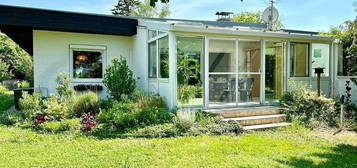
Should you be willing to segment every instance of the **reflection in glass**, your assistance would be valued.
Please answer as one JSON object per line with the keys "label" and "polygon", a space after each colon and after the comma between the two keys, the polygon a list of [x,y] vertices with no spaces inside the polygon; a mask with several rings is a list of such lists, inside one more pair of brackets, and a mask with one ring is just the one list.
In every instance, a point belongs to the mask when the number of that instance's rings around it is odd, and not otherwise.
{"label": "reflection in glass", "polygon": [[261,46],[260,41],[247,41],[243,40],[238,42],[239,51],[238,55],[239,55],[239,62],[238,69],[239,67],[239,72],[260,72],[261,64]]}
{"label": "reflection in glass", "polygon": [[209,72],[235,72],[237,71],[236,62],[236,42],[232,40],[209,40]]}
{"label": "reflection in glass", "polygon": [[157,52],[156,41],[152,41],[154,42],[149,43],[148,47],[149,49],[149,66],[148,64],[149,72],[149,78],[157,78]]}
{"label": "reflection in glass", "polygon": [[291,66],[290,76],[293,77],[308,77],[309,75],[309,44],[307,43],[291,43],[290,48],[291,61],[290,68]]}
{"label": "reflection in glass", "polygon": [[168,36],[166,36],[158,40],[159,42],[159,50],[160,68],[160,78],[169,78],[169,51],[168,40]]}
{"label": "reflection in glass", "polygon": [[265,43],[265,62],[266,60],[265,67],[265,97],[266,103],[271,104],[275,104],[279,103],[279,99],[281,96],[283,92],[283,71],[284,63],[283,65],[284,47],[284,43],[280,42],[271,42],[269,41]]}
{"label": "reflection in glass", "polygon": [[238,85],[239,99],[239,103],[244,104],[249,104],[254,103],[259,104],[260,102],[260,75],[246,74],[248,75],[239,75],[238,78]]}
{"label": "reflection in glass", "polygon": [[226,74],[214,74],[210,75],[209,76],[209,98],[210,106],[217,106],[229,103],[233,103],[234,106],[236,102],[236,75]]}
{"label": "reflection in glass", "polygon": [[[324,73],[320,75],[323,76],[328,77],[329,75],[329,55],[330,53],[329,48],[329,44],[320,44],[314,43],[310,46],[312,46],[312,69],[317,68],[324,68]],[[315,72],[314,75],[316,76]]]}
{"label": "reflection in glass", "polygon": [[203,106],[203,68],[201,65],[202,59],[204,42],[202,37],[177,37],[177,73],[178,93],[178,97],[177,95],[179,106],[189,106],[196,105]]}
{"label": "reflection in glass", "polygon": [[103,76],[102,57],[102,53],[98,51],[73,51],[73,77],[76,78],[102,78]]}

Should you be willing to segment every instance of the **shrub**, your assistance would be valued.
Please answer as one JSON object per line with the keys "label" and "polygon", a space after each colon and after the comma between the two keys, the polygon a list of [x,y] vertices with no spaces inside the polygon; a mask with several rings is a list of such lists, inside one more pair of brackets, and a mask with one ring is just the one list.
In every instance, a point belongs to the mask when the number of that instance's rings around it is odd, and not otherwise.
{"label": "shrub", "polygon": [[3,111],[7,110],[12,106],[14,105],[14,96],[12,95],[0,95],[0,114]]}
{"label": "shrub", "polygon": [[316,121],[321,122],[318,125],[337,126],[337,124],[339,113],[335,109],[335,100],[327,98],[323,96],[318,96],[317,93],[303,87],[298,87],[293,91],[284,93],[280,101],[281,105],[287,109],[286,112],[290,119],[295,119],[299,120],[303,124],[307,126],[313,127],[317,125]]}
{"label": "shrub", "polygon": [[150,107],[141,109],[137,107],[136,103],[116,102],[113,107],[107,110],[101,110],[98,116],[98,121],[101,123],[114,126],[117,130],[121,131],[125,131],[148,125],[159,124],[170,121],[172,119],[172,115],[165,109],[160,108],[156,107]]}
{"label": "shrub", "polygon": [[48,133],[55,133],[70,132],[74,133],[79,131],[81,127],[80,120],[77,118],[73,119],[66,120],[60,121],[52,121],[43,123],[38,126],[37,129],[40,131]]}
{"label": "shrub", "polygon": [[99,99],[96,93],[92,92],[84,92],[78,96],[74,96],[71,103],[71,111],[72,115],[76,117],[80,117],[84,115],[85,114],[90,114],[95,115],[99,113]]}
{"label": "shrub", "polygon": [[52,95],[43,101],[43,105],[44,109],[43,109],[41,114],[43,114],[51,120],[55,120],[59,121],[59,120],[67,118],[69,115],[69,109],[67,105],[62,99],[58,99],[57,96],[53,95]]}
{"label": "shrub", "polygon": [[162,108],[166,109],[167,107],[165,100],[160,96],[157,94],[153,95],[141,95],[141,96],[137,98],[137,105],[138,107],[143,109],[144,108],[148,108],[153,107]]}
{"label": "shrub", "polygon": [[38,114],[40,113],[42,108],[41,107],[42,104],[41,103],[40,93],[33,93],[32,95],[27,93],[28,92],[24,92],[21,99],[20,100],[20,108],[23,112],[24,113],[26,118],[33,118]]}
{"label": "shrub", "polygon": [[15,125],[17,123],[24,121],[25,117],[23,113],[19,111],[14,111],[10,110],[8,111],[4,111],[0,116],[0,124],[7,125]]}
{"label": "shrub", "polygon": [[56,77],[57,87],[56,89],[60,98],[63,98],[67,100],[71,98],[74,94],[75,93],[74,89],[70,88],[70,84],[72,83],[72,79],[70,78],[68,74],[64,73],[61,73]]}
{"label": "shrub", "polygon": [[0,94],[6,94],[7,92],[8,91],[6,87],[0,84]]}
{"label": "shrub", "polygon": [[125,134],[124,136],[127,137],[147,138],[157,138],[172,137],[177,136],[179,133],[179,131],[175,125],[171,123],[167,123],[165,124],[149,126],[142,128],[141,128],[130,133]]}
{"label": "shrub", "polygon": [[174,122],[176,126],[181,132],[185,132],[189,130],[192,127],[196,120],[196,116],[195,112],[189,109],[189,108],[187,109],[182,109],[178,110],[176,115],[174,119]]}
{"label": "shrub", "polygon": [[17,80],[13,79],[14,80],[6,80],[2,82],[2,85],[6,87],[5,88],[9,89],[7,90],[12,90],[17,88]]}
{"label": "shrub", "polygon": [[107,68],[105,72],[103,83],[107,88],[110,96],[114,99],[119,101],[121,97],[121,95],[131,95],[134,91],[136,87],[136,82],[134,78],[133,77],[133,73],[128,66],[126,62],[125,58],[121,58],[121,62],[117,59],[113,59],[112,61],[112,65]]}
{"label": "shrub", "polygon": [[86,114],[81,118],[81,122],[80,123],[82,124],[81,131],[86,133],[91,131],[93,127],[97,125],[97,122],[94,115],[89,113],[87,114]]}
{"label": "shrub", "polygon": [[195,98],[196,87],[191,85],[181,85],[180,87],[179,85],[179,89],[178,93],[180,102],[184,103],[188,103],[191,99]]}
{"label": "shrub", "polygon": [[4,81],[5,80],[11,79],[13,76],[14,75],[10,72],[9,71],[9,65],[5,62],[0,59],[0,82]]}
{"label": "shrub", "polygon": [[21,81],[19,84],[19,88],[29,88],[30,87],[30,83],[26,81]]}

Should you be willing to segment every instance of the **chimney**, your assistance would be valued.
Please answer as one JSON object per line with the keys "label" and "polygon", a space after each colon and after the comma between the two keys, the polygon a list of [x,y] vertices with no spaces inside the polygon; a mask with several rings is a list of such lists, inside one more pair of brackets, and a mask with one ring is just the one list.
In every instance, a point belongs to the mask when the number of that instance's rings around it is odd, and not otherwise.
{"label": "chimney", "polygon": [[219,11],[218,13],[217,11],[215,15],[217,15],[217,21],[231,21],[231,15],[233,15],[233,12],[229,12]]}

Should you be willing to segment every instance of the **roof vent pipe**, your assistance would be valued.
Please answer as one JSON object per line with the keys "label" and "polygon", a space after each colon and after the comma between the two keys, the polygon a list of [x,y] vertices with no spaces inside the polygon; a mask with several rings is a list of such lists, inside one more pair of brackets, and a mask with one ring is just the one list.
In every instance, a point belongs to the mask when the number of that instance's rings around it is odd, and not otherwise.
{"label": "roof vent pipe", "polygon": [[233,14],[233,12],[227,12],[219,11],[218,13],[217,11],[215,15],[217,15],[217,21],[231,21],[231,17]]}

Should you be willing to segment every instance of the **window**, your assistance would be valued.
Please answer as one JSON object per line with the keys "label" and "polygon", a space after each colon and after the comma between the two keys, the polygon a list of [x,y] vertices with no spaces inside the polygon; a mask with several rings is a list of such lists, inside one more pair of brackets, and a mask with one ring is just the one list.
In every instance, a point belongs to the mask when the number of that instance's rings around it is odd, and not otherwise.
{"label": "window", "polygon": [[148,48],[149,49],[148,53],[149,59],[148,57],[149,63],[148,68],[148,74],[149,78],[169,78],[169,49],[168,38],[167,33],[163,34],[163,32],[162,32],[150,30],[148,32],[149,39]]}
{"label": "window", "polygon": [[[310,46],[312,46],[312,69],[317,68],[324,68],[324,73],[320,75],[323,76],[328,77],[329,75],[329,64],[330,48],[329,44],[320,44],[314,43]],[[314,75],[316,76],[315,72]]]}
{"label": "window", "polygon": [[160,78],[169,78],[169,53],[168,40],[168,36],[165,37],[160,39],[159,40],[159,44],[160,66]]}
{"label": "window", "polygon": [[291,58],[290,67],[290,76],[293,77],[309,77],[309,44],[307,43],[291,43],[290,48],[290,54]]}
{"label": "window", "polygon": [[157,50],[156,41],[149,43],[149,72],[149,78],[156,78],[157,76]]}
{"label": "window", "polygon": [[70,66],[71,74],[72,76],[75,81],[82,80],[88,80],[86,79],[96,80],[96,79],[100,80],[103,78],[104,66],[105,60],[105,54],[106,48],[101,46],[97,46],[75,45],[71,45],[70,48],[70,54],[71,68]]}

